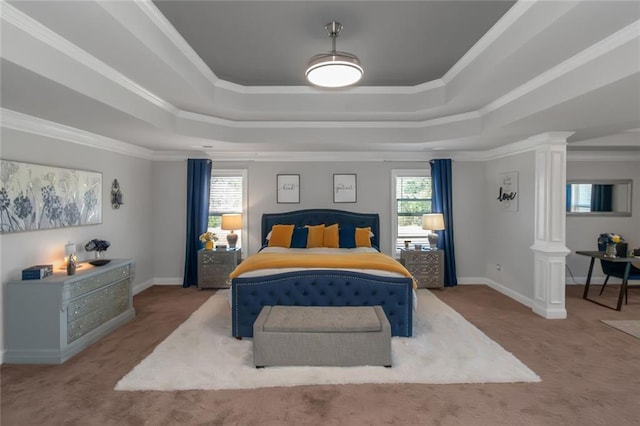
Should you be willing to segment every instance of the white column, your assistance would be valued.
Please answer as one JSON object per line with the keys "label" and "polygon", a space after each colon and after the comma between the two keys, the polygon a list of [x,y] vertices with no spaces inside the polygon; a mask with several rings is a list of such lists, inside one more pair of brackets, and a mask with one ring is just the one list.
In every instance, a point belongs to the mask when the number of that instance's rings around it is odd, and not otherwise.
{"label": "white column", "polygon": [[534,253],[534,278],[535,286],[533,311],[542,316],[549,319],[562,319],[567,317],[565,305],[565,258],[569,251],[566,246],[566,140],[573,132],[550,132],[529,138],[536,145],[535,158],[535,226],[534,231],[535,241],[531,248]]}

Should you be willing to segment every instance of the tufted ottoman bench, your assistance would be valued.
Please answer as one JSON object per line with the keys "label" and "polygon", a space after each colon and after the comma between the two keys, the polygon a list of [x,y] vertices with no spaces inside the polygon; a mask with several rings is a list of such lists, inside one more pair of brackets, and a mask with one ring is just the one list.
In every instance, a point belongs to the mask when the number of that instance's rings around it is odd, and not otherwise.
{"label": "tufted ottoman bench", "polygon": [[354,366],[358,365],[391,366],[391,329],[383,309],[379,306],[337,307],[321,306],[264,306],[253,325],[253,339],[254,363],[256,367],[273,366]]}

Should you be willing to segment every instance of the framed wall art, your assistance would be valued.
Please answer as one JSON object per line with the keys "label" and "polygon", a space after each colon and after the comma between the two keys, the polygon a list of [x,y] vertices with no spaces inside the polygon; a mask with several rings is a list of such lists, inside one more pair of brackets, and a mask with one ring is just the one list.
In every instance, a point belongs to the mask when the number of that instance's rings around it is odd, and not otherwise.
{"label": "framed wall art", "polygon": [[333,174],[333,203],[355,203],[357,200],[356,174]]}
{"label": "framed wall art", "polygon": [[281,204],[294,203],[300,203],[300,174],[279,174],[277,177],[277,203]]}
{"label": "framed wall art", "polygon": [[0,233],[8,233],[98,224],[102,223],[102,173],[5,160],[0,160]]}
{"label": "framed wall art", "polygon": [[506,172],[498,174],[498,193],[497,200],[503,210],[517,212],[518,210],[518,172]]}

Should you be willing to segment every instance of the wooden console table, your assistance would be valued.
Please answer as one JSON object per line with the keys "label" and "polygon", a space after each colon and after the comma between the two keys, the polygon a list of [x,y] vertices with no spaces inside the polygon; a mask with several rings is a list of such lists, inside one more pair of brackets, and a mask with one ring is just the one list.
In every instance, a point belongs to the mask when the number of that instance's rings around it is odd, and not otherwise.
{"label": "wooden console table", "polygon": [[[628,278],[632,262],[636,262],[640,259],[632,257],[611,257],[605,256],[605,252],[597,251],[576,251],[576,254],[592,257],[591,258],[590,264],[583,294],[583,299],[587,300],[602,306],[619,311],[621,310],[623,298],[627,290],[628,284]],[[621,285],[616,308],[604,304],[588,298],[588,294],[594,265],[596,259],[617,263],[626,263],[626,265],[623,280]]]}

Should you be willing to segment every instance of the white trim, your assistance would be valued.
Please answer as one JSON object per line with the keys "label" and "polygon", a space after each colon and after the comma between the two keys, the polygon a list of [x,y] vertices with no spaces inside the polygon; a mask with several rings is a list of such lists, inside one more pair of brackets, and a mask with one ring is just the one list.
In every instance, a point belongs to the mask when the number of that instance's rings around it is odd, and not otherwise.
{"label": "white trim", "polygon": [[149,288],[153,286],[154,284],[154,280],[152,279],[146,281],[142,283],[135,284],[132,288],[132,295],[136,295]]}
{"label": "white trim", "polygon": [[518,302],[528,307],[533,309],[534,305],[534,301],[530,298],[523,295],[499,283],[488,278],[485,278],[486,285]]}
{"label": "white trim", "polygon": [[390,202],[391,220],[391,239],[388,253],[391,253],[392,257],[397,257],[401,254],[397,249],[396,243],[398,238],[397,232],[398,224],[397,220],[396,191],[396,181],[398,177],[405,177],[418,176],[431,177],[431,166],[429,162],[425,162],[425,169],[391,169],[391,178],[390,182],[391,186],[391,198]]}
{"label": "white trim", "polygon": [[556,66],[538,75],[527,82],[481,108],[480,111],[483,115],[493,111],[517,100],[573,71],[580,67],[638,37],[640,33],[640,21],[636,21],[606,38],[587,48]]}
{"label": "white trim", "polygon": [[198,55],[166,18],[154,4],[151,0],[138,0],[133,2],[167,38],[197,69],[211,84],[216,85],[221,81],[215,74]]}
{"label": "white trim", "polygon": [[66,141],[95,148],[150,160],[153,158],[153,151],[131,144],[92,133],[72,127],[42,119],[3,108],[0,111],[0,123],[2,127],[8,128],[24,132]]}
{"label": "white trim", "polygon": [[108,79],[127,90],[172,114],[176,114],[177,108],[154,94],[138,84],[121,73],[51,30],[29,16],[4,1],[2,3],[2,19],[15,26],[34,38],[46,44],[52,48],[66,55],[100,75]]}
{"label": "white trim", "polygon": [[[607,151],[596,150],[590,151],[571,151],[567,150],[567,161],[577,161],[575,162],[584,161],[627,161],[636,162],[640,161],[640,151],[628,151],[624,150],[614,151],[611,150]],[[570,149],[572,145],[568,144],[568,149]]]}
{"label": "white trim", "polygon": [[512,26],[537,2],[533,0],[526,1],[517,1],[468,51],[464,54],[462,58],[455,63],[451,69],[441,78],[447,83],[451,81],[491,46]]}
{"label": "white trim", "polygon": [[[242,221],[243,226],[241,230],[242,231],[242,235],[240,248],[245,250],[245,253],[248,253],[249,235],[249,218],[248,195],[248,168],[239,168],[219,169],[213,168],[211,174],[221,176],[236,176],[241,175],[243,180],[242,209]],[[214,161],[218,160],[212,159]]]}
{"label": "white trim", "polygon": [[175,285],[182,286],[183,284],[183,279],[178,277],[175,277],[171,278],[154,278],[153,281],[153,285],[157,285],[161,286],[168,285]]}

